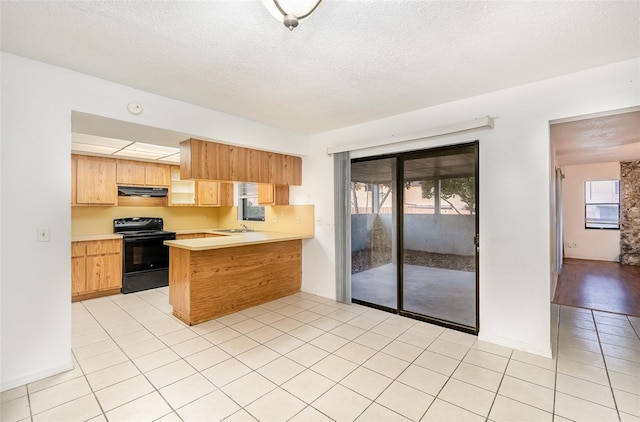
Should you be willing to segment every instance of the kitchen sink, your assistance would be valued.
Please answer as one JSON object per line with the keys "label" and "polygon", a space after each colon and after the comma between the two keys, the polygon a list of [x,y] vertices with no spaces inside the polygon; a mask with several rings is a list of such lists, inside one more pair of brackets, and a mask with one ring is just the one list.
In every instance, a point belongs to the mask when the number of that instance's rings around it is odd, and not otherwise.
{"label": "kitchen sink", "polygon": [[256,230],[234,229],[223,229],[219,230],[215,230],[216,232],[229,233],[243,233],[256,232]]}

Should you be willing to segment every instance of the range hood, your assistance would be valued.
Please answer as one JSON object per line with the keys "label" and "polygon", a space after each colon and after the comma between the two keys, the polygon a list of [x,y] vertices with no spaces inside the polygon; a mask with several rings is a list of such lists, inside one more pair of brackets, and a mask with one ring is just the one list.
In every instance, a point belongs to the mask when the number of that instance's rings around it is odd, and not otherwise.
{"label": "range hood", "polygon": [[125,186],[118,186],[118,196],[121,197],[123,196],[128,197],[144,197],[159,198],[163,198],[168,196],[168,188],[154,187]]}

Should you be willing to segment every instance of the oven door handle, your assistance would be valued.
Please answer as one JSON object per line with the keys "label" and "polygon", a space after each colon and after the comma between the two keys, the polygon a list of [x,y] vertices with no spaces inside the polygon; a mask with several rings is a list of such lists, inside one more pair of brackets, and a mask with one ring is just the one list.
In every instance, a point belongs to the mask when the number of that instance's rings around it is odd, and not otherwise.
{"label": "oven door handle", "polygon": [[162,241],[169,240],[175,240],[174,236],[166,236],[161,237],[155,236],[137,236],[135,237],[124,237],[124,242],[127,243],[136,243],[141,241],[150,240],[158,240]]}

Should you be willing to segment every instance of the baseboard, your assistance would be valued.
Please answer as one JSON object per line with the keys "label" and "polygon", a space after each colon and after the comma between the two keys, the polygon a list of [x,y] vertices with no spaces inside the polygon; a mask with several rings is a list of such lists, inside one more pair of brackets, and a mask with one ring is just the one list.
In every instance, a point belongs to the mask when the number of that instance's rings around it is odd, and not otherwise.
{"label": "baseboard", "polygon": [[605,261],[606,262],[620,262],[619,258],[601,257],[593,257],[573,256],[564,256],[563,258],[575,259],[584,260]]}
{"label": "baseboard", "polygon": [[552,358],[551,343],[549,340],[549,348],[540,348],[528,343],[519,342],[514,340],[502,337],[495,335],[487,335],[480,332],[478,335],[478,339],[484,341],[496,344],[529,353],[541,356],[547,358]]}
{"label": "baseboard", "polygon": [[40,380],[48,377],[54,375],[74,369],[74,364],[70,361],[69,363],[58,367],[48,369],[43,371],[33,372],[23,376],[16,378],[8,380],[3,379],[0,385],[0,393],[8,390]]}

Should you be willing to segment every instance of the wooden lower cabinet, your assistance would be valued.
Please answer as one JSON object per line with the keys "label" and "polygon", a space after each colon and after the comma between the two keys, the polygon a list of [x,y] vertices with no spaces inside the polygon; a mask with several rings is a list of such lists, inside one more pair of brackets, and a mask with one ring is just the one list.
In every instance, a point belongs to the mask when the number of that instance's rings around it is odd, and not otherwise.
{"label": "wooden lower cabinet", "polygon": [[72,242],[72,302],[76,301],[119,293],[121,288],[122,278],[122,239],[117,239]]}
{"label": "wooden lower cabinet", "polygon": [[181,240],[199,238],[203,238],[220,237],[225,235],[216,234],[212,233],[198,232],[200,233],[191,233],[177,234],[176,236],[176,240]]}
{"label": "wooden lower cabinet", "polygon": [[302,259],[302,240],[286,241],[207,250],[193,251],[176,247],[170,247],[169,289],[169,301],[173,308],[173,315],[189,325],[193,325],[258,305],[298,292],[301,287]]}

